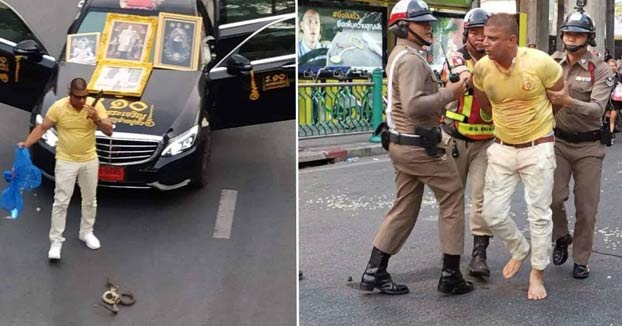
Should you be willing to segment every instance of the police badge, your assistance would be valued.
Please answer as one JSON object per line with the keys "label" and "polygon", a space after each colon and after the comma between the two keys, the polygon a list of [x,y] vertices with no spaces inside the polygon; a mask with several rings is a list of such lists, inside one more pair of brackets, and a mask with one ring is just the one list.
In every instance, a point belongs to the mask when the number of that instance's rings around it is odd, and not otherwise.
{"label": "police badge", "polygon": [[615,80],[613,76],[611,76],[606,78],[606,85],[610,87],[613,87],[614,83]]}

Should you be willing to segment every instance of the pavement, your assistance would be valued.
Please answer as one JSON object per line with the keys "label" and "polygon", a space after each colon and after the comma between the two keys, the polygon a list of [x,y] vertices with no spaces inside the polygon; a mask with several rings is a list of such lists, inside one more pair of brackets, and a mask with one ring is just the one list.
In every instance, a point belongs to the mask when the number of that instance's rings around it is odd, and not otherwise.
{"label": "pavement", "polygon": [[303,138],[299,139],[298,150],[298,157],[299,167],[335,163],[348,160],[355,161],[363,157],[386,154],[387,152],[382,148],[380,143],[370,142],[371,132],[363,132],[354,134],[326,136],[310,138]]}
{"label": "pavement", "polygon": [[[548,296],[546,300],[536,301],[527,300],[529,260],[513,279],[504,279],[500,272],[510,256],[502,242],[493,238],[488,249],[488,263],[492,271],[490,279],[480,279],[467,275],[465,266],[469,263],[472,246],[470,231],[465,224],[465,243],[461,266],[466,278],[474,282],[476,291],[462,296],[447,296],[437,292],[441,263],[438,234],[438,204],[432,191],[426,187],[416,224],[404,246],[389,262],[389,271],[396,282],[409,286],[411,293],[399,297],[359,291],[358,283],[369,257],[373,239],[384,216],[395,200],[394,169],[387,154],[361,158],[356,161],[309,167],[298,170],[299,181],[298,256],[300,269],[304,272],[304,279],[299,282],[299,326],[355,325],[359,326],[398,325],[434,325],[445,326],[482,325],[589,325],[622,326],[622,311],[619,306],[622,295],[622,199],[622,141],[607,148],[601,183],[602,190],[594,236],[593,254],[590,260],[591,274],[587,280],[572,279],[572,259],[560,266],[551,265],[547,268],[545,277]],[[512,197],[510,215],[526,237],[530,236],[527,208],[524,197],[524,188],[519,184]],[[566,205],[571,233],[576,222],[575,216],[574,197],[571,191]],[[469,215],[471,197],[468,189],[465,195],[465,216]],[[324,144],[326,148],[346,148],[344,144]]]}

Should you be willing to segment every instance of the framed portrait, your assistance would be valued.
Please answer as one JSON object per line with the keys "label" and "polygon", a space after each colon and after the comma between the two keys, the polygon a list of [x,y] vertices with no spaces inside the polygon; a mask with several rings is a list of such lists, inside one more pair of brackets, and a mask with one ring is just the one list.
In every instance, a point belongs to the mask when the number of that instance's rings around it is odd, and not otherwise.
{"label": "framed portrait", "polygon": [[66,61],[71,62],[90,65],[95,65],[97,61],[97,56],[99,45],[100,33],[83,33],[79,34],[67,34],[66,51]]}
{"label": "framed portrait", "polygon": [[177,70],[196,70],[198,66],[201,37],[202,21],[201,17],[164,13],[160,12],[158,22],[158,30],[156,36],[156,47],[154,55],[154,67],[166,68]]}
{"label": "framed portrait", "polygon": [[150,62],[150,58],[157,21],[157,17],[151,17],[108,13],[102,36],[102,43],[103,48],[98,57],[102,60],[119,60],[140,63]]}
{"label": "framed portrait", "polygon": [[87,87],[90,92],[98,92],[103,89],[104,94],[108,94],[141,97],[147,83],[152,70],[152,65],[148,63],[137,64],[133,63],[128,63],[124,61],[103,61],[98,64]]}

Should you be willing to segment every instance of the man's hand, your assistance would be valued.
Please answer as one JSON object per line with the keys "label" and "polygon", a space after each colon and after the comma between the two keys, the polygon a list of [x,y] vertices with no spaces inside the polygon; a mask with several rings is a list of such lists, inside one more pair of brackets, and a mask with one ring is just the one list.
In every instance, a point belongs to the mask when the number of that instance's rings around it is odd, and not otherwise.
{"label": "man's hand", "polygon": [[447,83],[446,88],[450,89],[454,95],[454,99],[458,99],[465,94],[466,84],[469,78],[463,78],[459,81],[454,83],[450,81]]}
{"label": "man's hand", "polygon": [[21,141],[22,142],[18,142],[17,145],[18,148],[24,148],[26,147],[25,142]]}
{"label": "man's hand", "polygon": [[547,91],[547,95],[549,99],[554,106],[568,107],[572,106],[573,102],[573,100],[569,95],[568,89],[566,85],[564,83],[564,87],[560,90],[556,91],[549,89]]}
{"label": "man's hand", "polygon": [[86,110],[87,114],[87,118],[91,119],[93,122],[97,123],[97,122],[99,119],[99,117],[96,110],[90,105],[86,104],[85,103],[83,108]]}
{"label": "man's hand", "polygon": [[466,70],[466,71],[461,72],[459,76],[460,76],[460,79],[467,79],[465,84],[466,84],[467,87],[473,87],[472,81],[471,77],[472,75],[470,71]]}

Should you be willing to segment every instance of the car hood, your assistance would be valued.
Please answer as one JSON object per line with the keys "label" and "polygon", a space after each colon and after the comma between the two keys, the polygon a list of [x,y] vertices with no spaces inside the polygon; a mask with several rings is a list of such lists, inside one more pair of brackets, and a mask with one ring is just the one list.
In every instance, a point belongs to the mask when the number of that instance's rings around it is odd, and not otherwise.
{"label": "car hood", "polygon": [[[138,97],[125,97],[105,94],[102,101],[115,125],[114,132],[122,132],[155,135],[163,136],[171,131],[170,137],[182,132],[196,124],[200,113],[202,92],[200,91],[202,75],[200,71],[178,71],[162,69],[153,69],[142,96]],[[59,66],[56,91],[46,96],[43,109],[47,110],[52,102],[65,96],[67,88],[73,78],[81,77],[89,82],[96,66],[62,62]]]}

